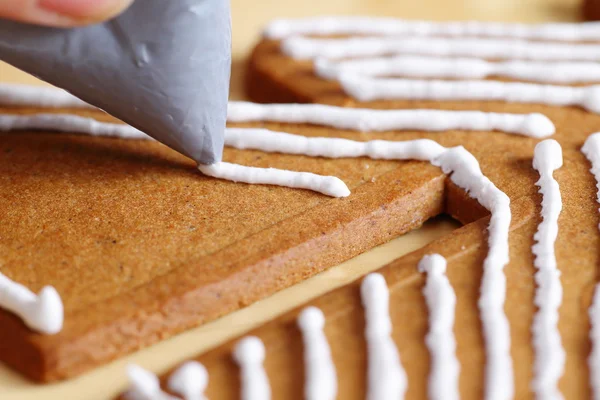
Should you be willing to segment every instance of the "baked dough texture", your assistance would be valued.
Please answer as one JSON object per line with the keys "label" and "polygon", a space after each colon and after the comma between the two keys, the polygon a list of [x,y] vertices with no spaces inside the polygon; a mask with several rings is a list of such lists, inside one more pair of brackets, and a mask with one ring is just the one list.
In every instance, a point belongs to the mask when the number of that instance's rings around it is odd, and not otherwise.
{"label": "baked dough texture", "polygon": [[[599,220],[595,181],[581,147],[590,134],[600,130],[600,116],[579,108],[489,101],[376,101],[360,103],[345,94],[337,83],[315,77],[311,61],[297,61],[281,53],[279,41],[265,39],[256,46],[248,65],[246,86],[251,99],[258,102],[306,102],[380,109],[423,108],[521,113],[539,112],[549,117],[556,126],[555,138],[563,148],[564,166],[553,174],[559,183],[563,204],[555,250],[564,292],[558,326],[567,357],[565,370],[558,387],[565,398],[589,398],[590,382],[587,360],[590,351],[588,311],[597,279],[600,247]],[[426,254],[439,253],[448,260],[447,275],[457,296],[455,332],[457,343],[457,356],[461,365],[459,387],[463,399],[483,398],[485,357],[478,302],[483,260],[487,253],[488,212],[427,163],[393,162],[385,173],[378,164],[375,182],[358,187],[346,201],[334,201],[336,209],[348,212],[359,205],[350,204],[363,196],[371,198],[383,187],[395,186],[397,190],[409,184],[412,188],[406,198],[421,206],[433,200],[431,209],[451,215],[462,223],[463,227],[415,252],[398,259],[380,270],[390,288],[390,314],[393,325],[393,336],[408,377],[407,399],[426,399],[430,358],[424,339],[428,330],[428,310],[422,291],[426,277],[417,270],[418,261]],[[477,158],[484,174],[511,199],[510,262],[506,268],[507,292],[505,311],[510,323],[511,345],[515,384],[515,399],[533,398],[531,387],[534,358],[531,329],[534,313],[535,273],[532,254],[533,236],[540,222],[541,197],[535,184],[540,175],[532,168],[533,150],[538,140],[500,133],[451,131],[438,133],[407,132],[358,133],[302,126],[302,134],[335,136],[360,140],[371,139],[404,140],[430,138],[445,146],[463,145]],[[339,399],[364,399],[366,394],[366,359],[364,311],[360,299],[360,280],[322,296],[248,333],[262,339],[266,348],[265,366],[274,398],[303,399],[304,371],[302,338],[296,322],[299,312],[310,304],[320,308],[326,316],[325,331],[337,371]],[[232,350],[238,338],[196,358],[208,369],[210,378],[206,394],[209,399],[236,399],[240,391],[239,370],[232,358]],[[393,215],[392,196],[378,204],[380,212],[386,215],[391,225],[405,223],[401,216]],[[367,240],[372,234],[362,226],[355,236]],[[374,162],[356,158],[347,164],[355,166]],[[299,132],[296,125],[281,125],[283,131]],[[332,161],[321,159],[314,165],[328,165]]]}

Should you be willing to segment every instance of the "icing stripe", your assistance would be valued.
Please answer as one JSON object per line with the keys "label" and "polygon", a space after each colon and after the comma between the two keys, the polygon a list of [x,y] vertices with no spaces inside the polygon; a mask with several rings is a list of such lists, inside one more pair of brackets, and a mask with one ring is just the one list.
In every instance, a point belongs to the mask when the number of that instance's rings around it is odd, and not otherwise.
{"label": "icing stripe", "polygon": [[25,130],[23,129],[38,130],[47,130],[58,131],[66,133],[84,133],[93,136],[101,136],[116,137],[128,139],[142,139],[153,140],[152,138],[138,130],[128,125],[117,123],[111,123],[101,122],[94,119],[70,114],[43,114],[36,114],[22,115],[0,114],[0,131]]}
{"label": "icing stripe", "polygon": [[[592,390],[592,395],[595,400],[600,400],[600,285],[596,285],[591,306],[588,311],[591,325],[590,338],[592,349],[588,360],[588,364],[590,369],[590,379]],[[590,134],[581,150],[591,164],[590,172],[594,175],[597,191],[597,202],[600,203],[600,132]]]}
{"label": "icing stripe", "polygon": [[532,103],[559,106],[579,106],[591,112],[600,113],[600,85],[596,86],[579,87],[544,85],[539,84],[493,81],[448,81],[369,78],[363,78],[356,76],[345,76],[340,79],[341,85],[348,94],[360,101],[366,101],[398,99],[446,101],[452,100],[501,101],[520,103]]}
{"label": "icing stripe", "polygon": [[392,325],[389,314],[389,292],[384,277],[377,273],[371,273],[364,278],[361,287],[362,302],[365,310],[365,318],[366,324],[365,333],[368,355],[368,377],[367,400],[377,400],[400,399],[404,398],[408,383],[406,375],[401,363],[397,348],[391,336],[392,330]]}
{"label": "icing stripe", "polygon": [[[229,106],[228,121],[233,122],[270,121],[275,122],[304,123],[363,131],[415,130],[432,131],[461,130],[484,131],[497,131],[538,138],[550,136],[555,133],[555,127],[547,117],[540,113],[518,114],[471,111],[405,110],[389,110],[347,109],[321,105],[300,105],[296,104],[284,105],[263,105],[241,102],[231,102]],[[50,130],[71,133],[83,133],[95,136],[109,136],[130,139],[152,139],[137,129],[125,124],[101,122],[90,118],[69,114],[42,114],[23,115],[0,114],[0,131],[31,129],[40,130]]]}
{"label": "icing stripe", "polygon": [[592,344],[592,349],[588,361],[590,372],[590,379],[592,390],[592,398],[595,400],[600,400],[600,285],[596,285],[591,306],[589,309],[589,315],[591,327],[590,336],[590,340]]}
{"label": "icing stripe", "polygon": [[179,399],[162,391],[158,377],[153,373],[135,364],[131,364],[126,368],[130,383],[130,387],[125,394],[125,398],[128,400],[179,400]]}
{"label": "icing stripe", "polygon": [[443,36],[457,37],[466,36],[499,37],[542,40],[567,41],[600,40],[600,23],[591,22],[587,23],[560,23],[530,24],[464,21],[439,22],[415,20],[405,20],[392,18],[358,17],[314,17],[302,19],[281,19],[271,22],[264,31],[266,38],[279,39],[291,36],[306,35],[352,35]]}
{"label": "icing stripe", "polygon": [[535,315],[532,328],[533,340],[536,356],[534,362],[534,379],[531,386],[539,399],[561,399],[562,396],[558,388],[558,383],[564,371],[566,355],[561,343],[561,337],[558,329],[559,309],[562,299],[562,288],[560,280],[560,272],[557,267],[554,245],[558,234],[558,218],[562,208],[562,204],[559,184],[553,177],[553,172],[562,166],[562,150],[559,143],[550,139],[538,143],[534,152],[533,167],[540,173],[540,178],[536,184],[543,197],[541,214],[542,220],[534,237],[536,242],[531,250],[535,256],[534,265],[537,270],[535,277],[537,285],[535,300],[538,311]]}
{"label": "icing stripe", "polygon": [[7,106],[40,107],[49,108],[95,108],[63,90],[52,87],[36,86],[22,85],[18,84],[0,83],[0,104]]}
{"label": "icing stripe", "polygon": [[241,400],[269,400],[271,397],[271,391],[267,375],[264,369],[263,364],[265,357],[265,348],[263,343],[258,337],[250,336],[240,340],[235,347],[233,355],[234,359],[241,369]]}
{"label": "icing stripe", "polygon": [[323,60],[317,60],[315,64],[315,71],[318,76],[328,79],[338,79],[345,74],[373,77],[390,76],[418,78],[483,79],[492,76],[509,78],[526,81],[563,84],[600,81],[600,67],[599,63],[585,62],[556,63],[521,61],[494,62],[473,58],[438,58],[411,56],[395,56],[397,57],[376,58],[360,60],[352,60],[334,63]]}
{"label": "icing stripe", "polygon": [[401,160],[418,160],[429,161],[444,152],[445,148],[434,141],[427,139],[420,139],[409,141],[399,141],[375,140],[364,142],[338,138],[318,137],[308,137],[262,129],[228,128],[225,141],[226,146],[242,149],[253,149],[268,152],[273,152],[331,158],[347,158],[368,157],[374,159]]}
{"label": "icing stripe", "polygon": [[592,134],[588,137],[581,150],[582,152],[590,162],[592,167],[589,171],[593,174],[597,184],[597,202],[600,203],[600,132]]}
{"label": "icing stripe", "polygon": [[337,177],[329,176],[324,176],[306,172],[298,172],[272,168],[258,168],[245,166],[224,162],[221,162],[210,165],[198,165],[198,169],[205,175],[220,179],[223,179],[235,182],[242,182],[252,184],[259,184],[276,185],[294,188],[306,189],[318,192],[333,197],[346,197],[350,195],[350,191],[344,182]]}
{"label": "icing stripe", "polygon": [[553,123],[545,116],[539,113],[524,114],[492,113],[476,111],[450,111],[422,109],[412,110],[380,110],[343,108],[325,105],[309,104],[277,104],[265,105],[246,102],[229,102],[227,122],[242,122],[265,121],[291,123],[306,123],[342,129],[365,131],[413,130],[434,131],[458,130],[491,131],[499,131],[533,137],[546,137],[552,135],[555,130]]}
{"label": "icing stripe", "polygon": [[332,400],[336,398],[337,390],[337,380],[335,367],[332,359],[329,345],[323,330],[325,323],[325,318],[321,310],[315,307],[307,307],[301,313],[298,318],[298,325],[302,332],[304,345],[305,378],[305,394],[304,398],[307,400]]}
{"label": "icing stripe", "polygon": [[64,308],[60,296],[54,287],[50,286],[43,287],[38,295],[37,295],[24,286],[11,280],[0,272],[0,307],[19,316],[27,326],[33,330],[46,334],[56,334],[62,330],[64,319]]}
{"label": "icing stripe", "polygon": [[355,37],[331,39],[299,37],[292,37],[285,40],[281,43],[281,49],[284,54],[295,59],[306,59],[325,58],[330,59],[372,57],[387,55],[406,54],[445,57],[470,57],[499,60],[505,59],[520,60],[553,61],[600,61],[600,44],[568,44],[548,42],[532,42],[510,39],[485,39],[472,37],[466,38],[426,38],[401,36],[403,37]]}
{"label": "icing stripe", "polygon": [[429,310],[429,331],[425,339],[431,355],[431,370],[429,378],[429,398],[435,400],[456,400],[460,399],[459,388],[459,379],[460,365],[455,353],[456,349],[456,342],[453,330],[455,315],[456,296],[446,275],[446,260],[438,254],[424,256],[419,263],[419,271],[427,273],[427,280],[423,291]]}
{"label": "icing stripe", "polygon": [[191,361],[185,363],[180,367],[169,377],[168,384],[168,389],[177,394],[182,396],[184,400],[206,400],[204,393],[208,384],[209,377],[206,368],[201,364],[195,361]]}
{"label": "icing stripe", "polygon": [[514,381],[510,348],[510,334],[509,323],[504,312],[504,305],[506,294],[506,279],[503,270],[509,259],[509,251],[508,238],[511,219],[510,200],[506,194],[501,191],[486,177],[482,173],[475,157],[461,146],[448,149],[438,157],[431,161],[433,165],[440,166],[445,173],[450,174],[450,179],[491,212],[490,222],[488,226],[488,253],[483,264],[483,273],[480,292],[479,306],[486,349],[487,361],[485,373],[485,399],[511,399],[514,391]]}

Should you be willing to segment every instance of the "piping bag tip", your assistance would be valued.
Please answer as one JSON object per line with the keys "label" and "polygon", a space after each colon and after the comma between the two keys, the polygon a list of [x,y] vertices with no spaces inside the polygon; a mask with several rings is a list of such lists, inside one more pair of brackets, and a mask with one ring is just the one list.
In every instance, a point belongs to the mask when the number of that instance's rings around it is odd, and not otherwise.
{"label": "piping bag tip", "polygon": [[229,2],[221,0],[145,0],[135,2],[125,13],[110,21],[101,24],[71,29],[61,29],[29,25],[4,20],[0,20],[0,58],[17,67],[63,89],[150,135],[159,141],[202,164],[211,164],[221,160],[223,148],[231,63],[231,34]]}

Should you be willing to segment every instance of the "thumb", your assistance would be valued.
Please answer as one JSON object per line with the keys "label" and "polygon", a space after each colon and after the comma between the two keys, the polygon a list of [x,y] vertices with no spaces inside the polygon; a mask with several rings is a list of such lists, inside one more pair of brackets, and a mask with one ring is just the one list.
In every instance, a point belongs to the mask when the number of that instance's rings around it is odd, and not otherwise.
{"label": "thumb", "polygon": [[23,22],[41,25],[60,27],[71,27],[85,25],[103,21],[111,18],[119,14],[127,8],[134,0],[0,0],[0,18],[10,19]]}

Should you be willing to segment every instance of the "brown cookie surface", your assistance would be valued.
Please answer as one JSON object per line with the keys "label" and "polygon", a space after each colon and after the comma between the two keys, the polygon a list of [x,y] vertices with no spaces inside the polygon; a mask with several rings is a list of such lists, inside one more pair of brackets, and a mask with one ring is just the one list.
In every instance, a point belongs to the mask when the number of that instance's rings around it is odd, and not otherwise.
{"label": "brown cookie surface", "polygon": [[[65,305],[65,327],[58,335],[49,336],[33,333],[14,315],[1,311],[0,359],[34,380],[49,381],[70,377],[130,352],[216,318],[258,300],[416,227],[443,210],[444,177],[438,169],[415,162],[405,162],[399,170],[397,162],[345,159],[325,161],[315,158],[226,149],[225,160],[245,165],[282,168],[339,176],[353,191],[353,198],[334,199],[308,191],[221,181],[200,175],[193,164],[158,143],[56,133],[19,131],[0,135],[1,154],[0,215],[0,264],[5,275],[36,292],[48,284],[56,287]],[[253,124],[310,136],[339,135],[333,130],[303,125]],[[5,108],[2,113],[31,113],[43,110]],[[364,140],[370,135],[346,131],[346,136]],[[103,120],[102,113],[85,112]]]}

